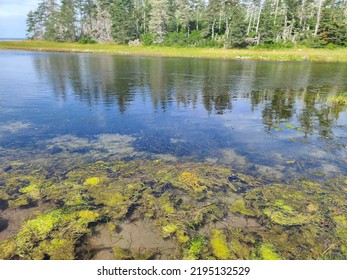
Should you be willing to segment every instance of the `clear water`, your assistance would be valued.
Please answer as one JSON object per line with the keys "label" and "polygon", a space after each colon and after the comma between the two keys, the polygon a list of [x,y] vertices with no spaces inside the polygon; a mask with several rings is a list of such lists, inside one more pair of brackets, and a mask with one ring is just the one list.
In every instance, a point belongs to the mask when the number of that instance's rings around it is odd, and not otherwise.
{"label": "clear water", "polygon": [[0,51],[0,168],[5,169],[16,161],[45,161],[57,168],[100,160],[147,158],[175,161],[204,161],[228,165],[235,169],[272,180],[283,180],[294,177],[327,177],[347,172],[347,107],[335,106],[329,101],[331,97],[347,91],[347,64],[335,63],[231,61],[200,59],[134,57],[103,55],[29,52],[19,51]]}

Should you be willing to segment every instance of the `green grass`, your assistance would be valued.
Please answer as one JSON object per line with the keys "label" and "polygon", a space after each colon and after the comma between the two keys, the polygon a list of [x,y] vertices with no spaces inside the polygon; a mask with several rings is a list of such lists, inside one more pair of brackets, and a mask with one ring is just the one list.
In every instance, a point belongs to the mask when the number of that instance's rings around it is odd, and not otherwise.
{"label": "green grass", "polygon": [[105,44],[90,44],[68,43],[64,43],[45,41],[9,41],[7,42],[0,42],[0,49],[4,49],[36,51],[61,52],[105,53],[107,54],[128,55],[153,56],[174,57],[188,57],[205,58],[228,59],[257,60],[280,61],[311,61],[334,62],[347,62],[347,48],[336,49],[332,50],[328,49],[320,49],[300,48],[272,50],[266,49],[226,49],[204,48],[185,48],[154,46],[136,46],[118,45],[113,43]]}

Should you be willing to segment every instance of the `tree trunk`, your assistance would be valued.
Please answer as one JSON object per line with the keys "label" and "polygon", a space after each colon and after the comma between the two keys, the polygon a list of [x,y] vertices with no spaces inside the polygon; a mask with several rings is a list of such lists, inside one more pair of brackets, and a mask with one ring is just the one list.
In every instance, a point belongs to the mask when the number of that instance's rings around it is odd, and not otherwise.
{"label": "tree trunk", "polygon": [[275,26],[276,22],[278,13],[279,1],[280,0],[275,0],[275,11],[274,24]]}
{"label": "tree trunk", "polygon": [[321,18],[321,14],[322,8],[323,0],[319,0],[318,7],[317,19],[315,27],[314,35],[317,36],[320,23]]}
{"label": "tree trunk", "polygon": [[257,36],[259,37],[258,31],[259,31],[260,20],[262,9],[263,8],[259,7],[259,12],[257,20],[256,31]]}
{"label": "tree trunk", "polygon": [[212,40],[214,40],[214,31],[216,19],[214,18],[211,30],[212,34],[211,35]]}
{"label": "tree trunk", "polygon": [[252,9],[249,19],[249,22],[247,30],[247,35],[249,35],[252,23],[253,18],[254,10]]}

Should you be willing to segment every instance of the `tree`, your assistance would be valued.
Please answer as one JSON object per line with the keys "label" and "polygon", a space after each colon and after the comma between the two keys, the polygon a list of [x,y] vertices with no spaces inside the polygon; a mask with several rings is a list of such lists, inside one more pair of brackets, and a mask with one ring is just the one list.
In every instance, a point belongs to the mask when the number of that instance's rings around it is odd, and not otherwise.
{"label": "tree", "polygon": [[132,0],[116,0],[111,4],[110,11],[112,22],[112,36],[115,41],[119,43],[125,43],[138,37],[135,21],[134,12],[134,5]]}
{"label": "tree", "polygon": [[155,37],[155,42],[158,43],[162,43],[167,32],[168,18],[168,10],[169,5],[168,0],[152,0],[151,3],[152,8],[150,13],[149,30]]}
{"label": "tree", "polygon": [[59,16],[59,31],[58,35],[60,41],[75,41],[77,37],[76,34],[76,26],[75,28],[76,17],[75,4],[73,0],[62,0],[61,3],[60,11]]}

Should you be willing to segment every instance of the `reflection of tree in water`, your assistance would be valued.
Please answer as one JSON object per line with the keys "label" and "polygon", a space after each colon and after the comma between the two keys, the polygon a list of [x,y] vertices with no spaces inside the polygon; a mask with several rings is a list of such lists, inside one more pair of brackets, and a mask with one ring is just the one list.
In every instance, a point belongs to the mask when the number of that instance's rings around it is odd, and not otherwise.
{"label": "reflection of tree in water", "polygon": [[295,111],[295,103],[296,95],[292,91],[288,90],[285,91],[277,89],[270,93],[266,91],[263,97],[264,108],[262,114],[263,122],[268,130],[275,124],[285,121],[289,121],[292,117]]}
{"label": "reflection of tree in water", "polygon": [[[116,103],[121,113],[125,112],[135,99],[135,95],[143,100],[143,104],[149,98],[153,105],[154,111],[160,108],[164,111],[174,102],[185,107],[191,106],[195,108],[200,101],[208,113],[224,114],[232,109],[232,101],[245,98],[249,101],[252,112],[260,108],[262,112],[262,118],[266,130],[273,128],[284,122],[297,121],[304,131],[305,135],[312,134],[317,130],[322,137],[330,137],[332,133],[331,129],[335,124],[344,108],[328,102],[328,96],[347,91],[345,86],[335,86],[337,79],[341,80],[346,71],[343,67],[336,71],[335,75],[327,81],[324,77],[327,69],[319,70],[328,66],[315,67],[311,65],[306,69],[306,64],[258,64],[254,62],[229,62],[213,60],[146,58],[133,58],[113,56],[76,55],[60,54],[44,54],[35,56],[35,66],[38,73],[42,78],[47,79],[53,88],[53,93],[65,100],[69,92],[82,101],[91,105],[102,103],[111,106]],[[315,81],[330,85],[312,87]]]}
{"label": "reflection of tree in water", "polygon": [[[332,127],[335,126],[338,120],[341,113],[347,109],[343,106],[339,106],[330,102],[329,99],[337,95],[339,93],[334,90],[334,86],[329,87],[325,86],[324,88],[318,89],[312,89],[310,88],[303,91],[302,96],[303,103],[303,107],[301,111],[298,116],[298,120],[301,126],[305,130],[305,135],[314,133],[316,128],[318,130],[318,134],[325,138],[329,138],[333,137]],[[318,93],[322,90],[323,94]]]}
{"label": "reflection of tree in water", "polygon": [[210,114],[214,109],[216,114],[223,114],[227,110],[231,110],[232,106],[231,102],[230,85],[231,87],[230,74],[231,74],[228,68],[228,64],[222,63],[218,68],[213,65],[209,65],[205,69],[205,77],[203,82],[202,91],[202,96],[204,107]]}
{"label": "reflection of tree in water", "polygon": [[334,86],[325,86],[320,88],[310,87],[300,90],[283,90],[277,89],[272,91],[266,90],[262,91],[256,91],[251,94],[251,101],[252,107],[262,106],[262,116],[264,125],[267,130],[278,127],[279,124],[292,121],[296,118],[298,123],[303,131],[305,136],[316,133],[316,132],[324,138],[331,138],[333,135],[332,129],[336,124],[341,113],[346,110],[346,106],[339,106],[328,101],[339,93]]}
{"label": "reflection of tree in water", "polygon": [[47,78],[52,86],[55,95],[65,98],[69,90],[80,100],[87,102],[90,105],[96,104],[101,101],[105,104],[110,105],[117,103],[121,112],[125,111],[127,106],[133,99],[134,94],[133,87],[137,86],[130,77],[124,77],[124,70],[132,65],[121,59],[115,63],[113,57],[98,57],[98,58],[86,56],[68,55],[60,55],[40,56],[35,58],[35,67],[40,76]]}

